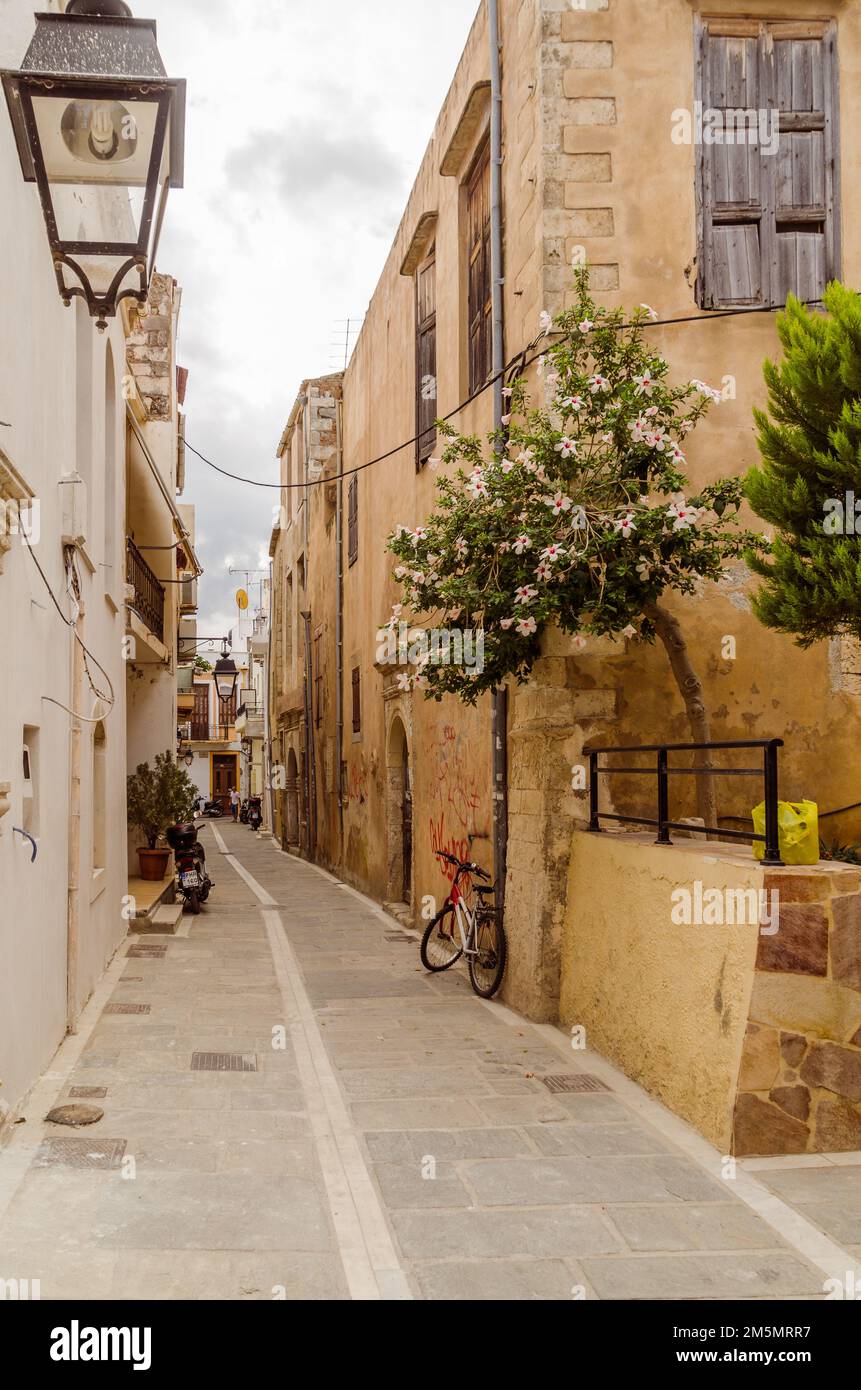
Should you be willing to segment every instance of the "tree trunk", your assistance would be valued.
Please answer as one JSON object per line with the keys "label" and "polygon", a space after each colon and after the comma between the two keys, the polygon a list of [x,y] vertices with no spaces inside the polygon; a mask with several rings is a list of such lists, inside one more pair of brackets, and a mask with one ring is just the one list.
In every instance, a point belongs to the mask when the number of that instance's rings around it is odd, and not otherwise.
{"label": "tree trunk", "polygon": [[[645,615],[652,623],[666,650],[675,681],[684,701],[693,742],[704,743],[711,741],[710,717],[704,701],[702,683],[692,665],[687,645],[679,623],[671,613],[654,603],[645,609]],[[713,776],[697,776],[697,812],[707,826],[717,827],[717,805]],[[695,756],[701,766],[710,767],[711,763],[707,754]]]}

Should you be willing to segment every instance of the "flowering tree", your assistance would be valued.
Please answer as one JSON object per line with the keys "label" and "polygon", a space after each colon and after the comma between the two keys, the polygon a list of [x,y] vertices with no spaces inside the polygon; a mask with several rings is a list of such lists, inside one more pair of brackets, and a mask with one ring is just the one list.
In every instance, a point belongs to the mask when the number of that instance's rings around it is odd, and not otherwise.
{"label": "flowering tree", "polygon": [[[679,622],[658,602],[666,590],[693,594],[704,580],[718,580],[725,560],[761,546],[760,539],[737,528],[742,485],[738,478],[725,478],[686,496],[685,440],[721,394],[699,381],[669,384],[667,362],[647,344],[645,327],[656,314],[645,304],[626,317],[624,311],[599,308],[590,297],[588,269],[575,269],[576,305],[553,319],[543,313],[541,327],[547,350],[537,365],[546,398],[543,407],[532,406],[522,377],[504,390],[509,403],[502,436],[491,435],[489,457],[476,436],[461,436],[442,421],[436,427],[448,439],[442,462],[462,464],[454,476],[439,477],[436,511],[418,528],[399,527],[389,541],[405,599],[393,612],[391,628],[406,614],[426,627],[484,630],[484,667],[467,669],[421,657],[416,676],[403,678],[437,699],[451,692],[469,704],[510,677],[523,683],[540,653],[540,634],[551,621],[573,636],[574,649],[585,648],[589,635],[663,642],[686,709],[694,742],[709,741],[710,727],[700,679],[694,671]],[[715,814],[707,778],[699,788],[700,815]]]}

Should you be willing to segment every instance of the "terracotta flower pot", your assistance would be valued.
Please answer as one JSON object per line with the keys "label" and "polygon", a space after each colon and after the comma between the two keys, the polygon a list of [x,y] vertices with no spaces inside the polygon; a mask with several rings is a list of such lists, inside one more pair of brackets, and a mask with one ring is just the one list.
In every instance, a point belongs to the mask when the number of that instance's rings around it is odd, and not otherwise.
{"label": "terracotta flower pot", "polygon": [[150,849],[146,848],[138,848],[137,852],[139,857],[140,877],[146,882],[161,882],[165,877],[169,860],[171,856],[171,850],[167,848]]}

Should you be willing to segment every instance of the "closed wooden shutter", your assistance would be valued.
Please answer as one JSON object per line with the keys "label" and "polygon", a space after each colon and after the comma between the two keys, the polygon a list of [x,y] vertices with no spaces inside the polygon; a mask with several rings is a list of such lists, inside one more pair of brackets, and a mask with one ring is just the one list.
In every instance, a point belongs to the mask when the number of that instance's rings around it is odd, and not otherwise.
{"label": "closed wooden shutter", "polygon": [[[701,219],[699,298],[702,307],[781,305],[792,292],[803,300],[819,300],[829,279],[839,274],[839,170],[838,166],[836,28],[829,22],[765,22],[727,19],[704,22],[699,37],[697,96],[701,104],[704,138],[698,152]],[[712,111],[718,113],[724,138],[720,143],[706,143]],[[741,140],[744,130],[756,131],[756,140]],[[776,131],[777,151],[767,141]],[[732,128],[735,142],[725,139]]]}
{"label": "closed wooden shutter", "polygon": [[469,290],[468,297],[469,339],[469,388],[471,394],[485,383],[490,373],[492,364],[492,333],[491,328],[492,306],[491,256],[490,161],[489,143],[479,155],[468,185]]}
{"label": "closed wooden shutter", "polygon": [[434,247],[416,273],[416,317],[417,329],[416,362],[417,381],[416,385],[417,453],[417,468],[420,469],[432,454],[436,441],[435,421],[438,417],[437,398],[436,307],[436,274],[435,247]]}
{"label": "closed wooden shutter", "polygon": [[358,476],[354,475],[350,483],[348,491],[348,560],[349,566],[354,565],[358,558],[359,547],[358,528]]}
{"label": "closed wooden shutter", "polygon": [[360,668],[354,668],[352,671],[352,723],[353,733],[357,734],[361,733],[361,700],[360,677]]}

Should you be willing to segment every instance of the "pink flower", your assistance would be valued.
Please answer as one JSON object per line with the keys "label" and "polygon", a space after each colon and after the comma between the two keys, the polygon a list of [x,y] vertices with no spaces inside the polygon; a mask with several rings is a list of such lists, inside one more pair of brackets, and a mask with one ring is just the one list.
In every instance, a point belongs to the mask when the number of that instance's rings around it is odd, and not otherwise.
{"label": "pink flower", "polygon": [[507,426],[511,423],[512,416],[511,414],[501,416],[501,422],[503,426]]}
{"label": "pink flower", "polygon": [[514,550],[517,555],[521,555],[532,546],[532,541],[528,536],[522,535],[516,539],[514,546]]}
{"label": "pink flower", "polygon": [[584,402],[582,397],[576,395],[572,397],[568,397],[561,401],[561,407],[574,413],[579,413],[584,408]]}
{"label": "pink flower", "polygon": [[515,600],[517,604],[525,605],[531,602],[538,595],[538,590],[531,586],[522,586],[517,589],[515,596]]}
{"label": "pink flower", "polygon": [[541,554],[541,559],[553,562],[561,558],[567,553],[563,546],[556,544],[550,544]]}
{"label": "pink flower", "polygon": [[627,515],[613,522],[616,531],[625,539],[628,539],[637,530],[632,513]]}
{"label": "pink flower", "polygon": [[647,370],[640,376],[634,376],[633,379],[636,389],[635,394],[639,396],[645,394],[651,396],[654,386],[654,380]]}
{"label": "pink flower", "polygon": [[414,545],[418,545],[419,542],[426,539],[428,535],[426,528],[418,527],[415,531],[410,534]]}
{"label": "pink flower", "polygon": [[699,514],[699,510],[688,506],[683,497],[676,498],[666,514],[667,518],[673,521],[673,531],[682,531],[690,529],[695,525]]}
{"label": "pink flower", "polygon": [[520,620],[517,624],[517,631],[522,636],[532,636],[537,630],[537,625],[534,618],[531,617]]}
{"label": "pink flower", "polygon": [[580,635],[577,635],[572,638],[572,646],[577,650],[582,650],[586,648],[587,642],[585,638]]}
{"label": "pink flower", "polygon": [[549,311],[545,310],[541,312],[539,319],[539,324],[541,332],[545,334],[551,330],[553,321]]}
{"label": "pink flower", "polygon": [[499,548],[499,552],[505,554],[510,552],[511,548],[511,543],[506,541],[500,543]]}
{"label": "pink flower", "polygon": [[554,515],[558,516],[570,510],[573,505],[570,498],[559,492],[552,498],[545,498],[545,504],[553,510]]}
{"label": "pink flower", "polygon": [[595,374],[589,381],[590,391],[594,395],[601,391],[608,391],[611,389],[609,380],[604,377],[600,374]]}
{"label": "pink flower", "polygon": [[578,324],[578,328],[582,335],[588,334],[594,327],[594,322],[586,318]]}
{"label": "pink flower", "polygon": [[515,618],[507,618],[500,621],[500,625],[503,629],[507,631],[513,626],[515,622]]}
{"label": "pink flower", "polygon": [[502,388],[501,394],[506,398],[510,399],[513,394],[513,388],[508,386]]}
{"label": "pink flower", "polygon": [[578,447],[575,441],[566,436],[556,444],[555,451],[559,453],[563,459],[578,455],[577,454]]}
{"label": "pink flower", "polygon": [[648,422],[642,414],[628,426],[631,433],[633,442],[638,443],[644,441],[648,428]]}
{"label": "pink flower", "polygon": [[547,562],[542,560],[535,572],[536,576],[539,581],[545,582],[551,578],[553,574],[552,566]]}
{"label": "pink flower", "polygon": [[655,310],[647,304],[643,303],[639,307],[645,311],[647,317],[653,322],[657,322],[658,316]]}

